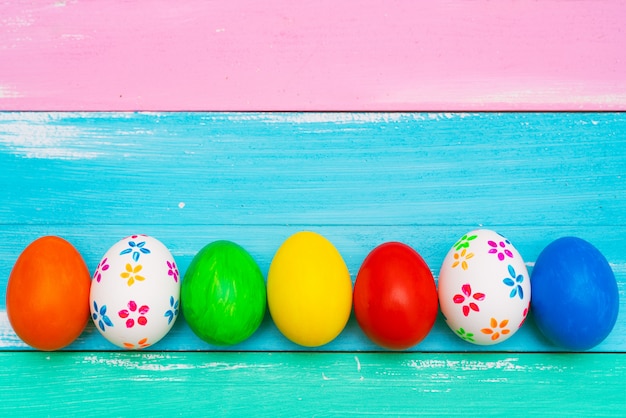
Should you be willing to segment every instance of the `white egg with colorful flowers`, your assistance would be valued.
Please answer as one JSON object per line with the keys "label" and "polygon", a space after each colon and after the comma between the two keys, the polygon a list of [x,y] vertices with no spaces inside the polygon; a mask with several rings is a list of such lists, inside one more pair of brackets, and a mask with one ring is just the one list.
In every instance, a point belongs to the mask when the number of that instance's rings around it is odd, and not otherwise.
{"label": "white egg with colorful flowers", "polygon": [[524,261],[519,253],[509,240],[494,231],[487,229],[480,229],[469,232],[461,237],[450,249],[441,266],[438,281],[438,292],[440,307],[448,326],[459,337],[468,342],[480,345],[491,345],[500,343],[513,336],[523,324],[528,313],[531,295],[530,278]]}
{"label": "white egg with colorful flowers", "polygon": [[155,344],[169,332],[178,316],[180,289],[180,275],[173,256],[164,244],[152,237],[144,235],[132,235],[114,244],[103,256],[92,278],[89,301],[92,319],[96,328],[106,339],[117,346],[127,349],[142,349]]}

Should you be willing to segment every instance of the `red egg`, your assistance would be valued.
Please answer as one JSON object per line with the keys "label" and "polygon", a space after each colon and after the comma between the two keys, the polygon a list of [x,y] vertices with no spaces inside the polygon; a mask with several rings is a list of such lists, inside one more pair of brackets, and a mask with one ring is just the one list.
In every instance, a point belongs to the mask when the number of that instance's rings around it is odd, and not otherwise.
{"label": "red egg", "polygon": [[424,339],[434,325],[438,310],[438,301],[436,288],[433,276],[428,266],[419,254],[409,246],[398,242],[387,242],[375,248],[365,259],[358,273],[354,289],[353,302],[356,319],[364,333],[375,343],[385,348],[396,350],[402,350],[412,347]]}
{"label": "red egg", "polygon": [[89,307],[90,275],[87,267],[79,252],[68,241],[55,236],[45,236],[34,241],[20,254],[9,277],[6,294],[7,315],[15,333],[26,343],[35,348],[48,351],[62,348],[70,344],[81,334],[89,319]]}

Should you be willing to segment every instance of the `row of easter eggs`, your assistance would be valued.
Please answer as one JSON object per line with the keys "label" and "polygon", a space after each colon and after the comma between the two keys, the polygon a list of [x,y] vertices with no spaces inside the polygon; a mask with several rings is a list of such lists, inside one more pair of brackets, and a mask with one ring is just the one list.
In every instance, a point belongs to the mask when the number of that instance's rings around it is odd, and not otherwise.
{"label": "row of easter eggs", "polygon": [[130,236],[113,245],[102,258],[91,278],[82,257],[70,243],[56,236],[42,237],[30,244],[17,259],[7,285],[7,313],[15,333],[31,347],[43,350],[56,350],[68,345],[80,335],[90,317],[100,333],[113,344],[128,349],[141,349],[156,343],[168,333],[181,311],[193,332],[206,342],[217,345],[232,345],[244,341],[254,333],[261,323],[267,307],[276,326],[288,339],[303,346],[321,346],[331,341],[342,332],[353,309],[358,325],[372,341],[384,348],[402,350],[418,344],[433,327],[439,308],[452,332],[467,342],[483,345],[497,344],[511,337],[523,324],[531,306],[539,329],[554,343],[568,349],[583,350],[597,345],[610,333],[616,321],[619,303],[615,277],[606,259],[594,246],[578,238],[568,237],[554,241],[543,250],[534,266],[532,281],[522,258],[510,241],[493,231],[483,228],[465,234],[451,247],[440,268],[438,290],[429,266],[413,248],[398,242],[387,242],[373,249],[362,263],[353,286],[344,260],[330,241],[315,232],[303,231],[290,236],[278,249],[271,263],[266,283],[258,265],[246,250],[231,241],[217,241],[207,245],[196,254],[182,279],[172,254],[159,240],[145,235]]}

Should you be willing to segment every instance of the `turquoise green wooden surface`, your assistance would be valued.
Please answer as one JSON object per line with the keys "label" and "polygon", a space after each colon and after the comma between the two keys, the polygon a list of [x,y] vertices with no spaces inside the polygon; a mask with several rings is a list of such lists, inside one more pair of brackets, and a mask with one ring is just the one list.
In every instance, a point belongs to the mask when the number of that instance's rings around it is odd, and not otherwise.
{"label": "turquoise green wooden surface", "polygon": [[18,353],[0,353],[0,394],[3,416],[288,416],[412,416],[416,415],[445,416],[573,416],[624,416],[626,356],[597,354],[552,354],[548,355],[509,353],[456,354],[414,353],[184,353],[118,353],[88,352],[66,353]]}
{"label": "turquoise green wooden surface", "polygon": [[[0,113],[0,368],[1,411],[44,415],[79,414],[94,406],[94,411],[108,411],[108,399],[123,398],[113,415],[133,415],[126,406],[143,405],[144,411],[176,413],[184,404],[194,413],[233,415],[245,413],[298,411],[305,415],[441,413],[444,406],[458,414],[508,411],[571,414],[582,411],[620,416],[626,404],[626,319],[626,251],[626,113],[480,113],[476,114],[330,113],[7,113]],[[308,228],[326,235],[343,254],[353,280],[363,259],[373,247],[387,240],[403,241],[418,250],[436,275],[448,248],[465,232],[478,227],[493,228],[509,238],[523,256],[530,270],[540,251],[555,238],[572,234],[591,241],[605,254],[616,274],[620,296],[620,315],[611,335],[591,353],[561,354],[540,335],[531,318],[516,335],[501,345],[481,347],[465,343],[452,334],[440,317],[426,339],[406,354],[382,352],[365,338],[353,318],[338,339],[316,350],[302,349],[283,338],[268,317],[251,339],[224,352],[199,340],[180,317],[171,333],[147,353],[122,353],[104,340],[91,324],[66,353],[35,353],[18,340],[8,323],[4,301],[6,282],[15,259],[27,244],[43,234],[63,235],[79,249],[92,272],[107,249],[120,238],[135,233],[151,234],[169,246],[183,274],[197,250],[213,240],[229,238],[253,254],[265,276],[274,253],[287,235]],[[132,397],[132,393],[145,393],[150,402]]]}

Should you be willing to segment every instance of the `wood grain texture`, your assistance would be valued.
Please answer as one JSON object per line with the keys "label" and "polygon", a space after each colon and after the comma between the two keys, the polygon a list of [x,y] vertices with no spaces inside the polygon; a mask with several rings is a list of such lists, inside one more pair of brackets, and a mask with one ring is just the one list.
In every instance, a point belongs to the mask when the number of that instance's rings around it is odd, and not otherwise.
{"label": "wood grain texture", "polygon": [[[410,113],[7,113],[0,113],[0,416],[208,416],[358,416],[455,415],[622,416],[626,403],[626,255],[624,245],[626,174],[626,116],[622,113]],[[357,6],[326,0],[313,2],[189,1],[78,2],[64,1],[0,2],[0,110],[181,110],[410,110],[626,110],[625,1],[456,1],[428,2],[365,0]],[[181,317],[170,334],[148,352],[118,352],[90,326],[68,351],[52,353],[30,352],[12,331],[6,316],[4,289],[13,262],[28,243],[44,233],[64,236],[78,247],[92,271],[108,246],[136,231],[154,235],[170,247],[183,273],[200,247],[215,239],[232,239],[250,250],[266,275],[271,258],[283,239],[297,230],[313,229],[330,238],[344,256],[353,278],[366,254],[382,241],[397,240],[413,245],[436,273],[449,246],[464,232],[480,226],[496,229],[512,240],[530,267],[545,244],[562,235],[577,235],[594,243],[607,257],[618,279],[621,312],[612,334],[591,353],[561,353],[542,338],[531,318],[516,336],[499,346],[477,347],[456,339],[440,318],[426,340],[407,353],[383,353],[363,336],[353,318],[337,340],[313,353],[285,341],[268,316],[253,338],[224,352],[197,339]]]}
{"label": "wood grain texture", "polygon": [[237,416],[251,415],[272,417],[288,415],[309,416],[429,416],[479,414],[493,416],[508,414],[523,416],[623,416],[626,388],[626,355],[560,354],[545,356],[534,354],[397,354],[231,353],[117,353],[81,352],[77,353],[0,353],[0,381],[12,383],[0,385],[0,411],[5,416],[101,416],[104,411],[110,416],[136,416],[137,412],[150,416],[186,415]]}
{"label": "wood grain texture", "polygon": [[225,113],[5,113],[0,115],[1,164],[9,170],[4,177],[1,210],[3,223],[96,224],[109,217],[114,224],[141,225],[203,224],[346,225],[431,225],[454,224],[539,225],[581,225],[610,225],[626,223],[620,197],[626,188],[623,176],[626,119],[619,113],[507,113],[503,114],[301,113],[265,114]]}
{"label": "wood grain texture", "polygon": [[[40,235],[55,234],[69,239],[83,255],[92,272],[110,245],[127,235],[145,233],[159,238],[171,249],[183,274],[196,252],[215,239],[231,239],[251,252],[265,276],[274,253],[287,236],[299,230],[313,229],[327,236],[344,256],[353,280],[366,254],[383,241],[397,240],[411,245],[422,254],[436,276],[448,248],[464,233],[481,226],[497,230],[512,241],[531,268],[542,248],[560,236],[575,235],[593,242],[608,259],[618,279],[621,313],[612,334],[594,351],[624,352],[626,348],[626,254],[623,250],[626,200],[626,114],[622,113],[91,113],[0,113],[0,237],[0,287],[3,293],[13,263],[24,247]],[[434,352],[491,350],[552,352],[560,350],[544,340],[531,320],[511,339],[497,346],[481,347],[466,343],[454,336],[440,318],[430,335],[413,350]],[[302,350],[282,337],[268,317],[254,337],[230,350],[267,351]],[[182,319],[153,350],[217,350],[194,336]],[[356,352],[380,350],[364,337],[353,318],[339,338],[319,350]],[[112,350],[116,348],[104,340],[91,324],[70,350]],[[9,327],[3,297],[0,307],[0,350],[26,349]]]}
{"label": "wood grain texture", "polygon": [[42,0],[31,2],[0,2],[0,110],[448,110],[626,110],[625,2],[619,0],[595,1],[461,1],[416,2],[408,0],[369,0],[354,4],[327,0],[309,2],[232,0],[227,2],[194,0],[181,2],[139,0],[133,2]]}

